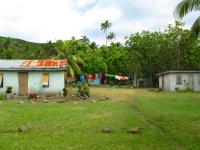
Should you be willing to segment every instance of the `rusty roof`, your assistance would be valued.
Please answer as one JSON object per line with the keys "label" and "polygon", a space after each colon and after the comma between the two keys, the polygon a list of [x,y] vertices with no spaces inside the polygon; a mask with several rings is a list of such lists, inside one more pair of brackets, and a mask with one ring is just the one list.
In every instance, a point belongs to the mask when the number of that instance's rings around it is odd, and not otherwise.
{"label": "rusty roof", "polygon": [[0,60],[0,70],[30,70],[66,70],[67,62],[66,58],[61,60]]}

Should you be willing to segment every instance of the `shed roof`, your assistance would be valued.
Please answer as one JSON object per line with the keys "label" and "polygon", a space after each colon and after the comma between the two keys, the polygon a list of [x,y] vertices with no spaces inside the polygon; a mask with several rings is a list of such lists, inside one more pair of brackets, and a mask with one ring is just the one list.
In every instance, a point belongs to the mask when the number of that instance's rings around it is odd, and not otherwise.
{"label": "shed roof", "polygon": [[37,70],[47,70],[51,71],[56,70],[54,71],[62,70],[66,70],[67,62],[66,58],[61,60],[0,60],[0,70],[22,70],[26,71]]}
{"label": "shed roof", "polygon": [[176,70],[178,71],[173,70],[175,71],[168,71],[162,72],[157,74],[157,76],[165,75],[166,74],[170,74],[183,73],[200,73],[200,70]]}

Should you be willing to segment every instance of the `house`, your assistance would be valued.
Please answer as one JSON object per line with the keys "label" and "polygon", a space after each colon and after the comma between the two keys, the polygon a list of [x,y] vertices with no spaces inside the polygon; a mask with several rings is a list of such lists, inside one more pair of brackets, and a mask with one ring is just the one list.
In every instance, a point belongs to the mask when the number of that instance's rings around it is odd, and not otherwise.
{"label": "house", "polygon": [[65,82],[64,75],[66,70],[67,60],[0,60],[0,92],[5,92],[8,86],[12,86],[13,87],[12,91],[18,95],[28,95],[29,93],[46,94],[62,94],[62,91],[64,87]]}
{"label": "house", "polygon": [[150,79],[146,78],[138,78],[137,81],[137,87],[152,87],[152,83],[151,83]]}
{"label": "house", "polygon": [[163,89],[164,90],[170,91],[174,91],[178,89],[186,89],[188,88],[193,90],[194,91],[200,91],[200,70],[190,70],[188,71],[168,71],[157,74],[157,75],[159,78],[159,88]]}

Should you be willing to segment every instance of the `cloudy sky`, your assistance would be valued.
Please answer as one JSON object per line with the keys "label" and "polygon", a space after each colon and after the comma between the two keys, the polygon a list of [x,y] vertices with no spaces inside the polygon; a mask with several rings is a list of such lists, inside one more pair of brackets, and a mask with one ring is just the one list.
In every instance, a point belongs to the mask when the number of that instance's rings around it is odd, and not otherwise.
{"label": "cloudy sky", "polygon": [[[13,37],[35,42],[46,42],[50,40],[54,41],[60,39],[64,40],[73,37],[79,38],[83,35],[87,35],[92,41],[96,41],[99,45],[104,42],[104,35],[100,29],[100,24],[105,20],[109,20],[113,24],[110,30],[117,34],[117,40],[122,42],[125,36],[135,32],[139,32],[143,30],[149,30],[153,31],[165,28],[167,24],[174,22],[173,11],[177,3],[182,0],[0,0],[0,36]],[[189,28],[197,15],[196,13],[192,13],[183,19],[186,23],[186,28]]]}

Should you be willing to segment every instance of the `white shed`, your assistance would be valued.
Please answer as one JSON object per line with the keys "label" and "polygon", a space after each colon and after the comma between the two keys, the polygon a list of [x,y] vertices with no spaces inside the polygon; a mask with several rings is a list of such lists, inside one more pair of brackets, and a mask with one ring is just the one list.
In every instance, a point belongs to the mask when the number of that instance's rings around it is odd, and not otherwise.
{"label": "white shed", "polygon": [[44,94],[62,94],[62,91],[64,87],[65,81],[65,79],[64,74],[66,70],[67,60],[0,60],[0,92],[6,93],[5,92],[7,87],[9,86],[13,87],[13,92],[19,95],[27,95],[31,93]]}
{"label": "white shed", "polygon": [[194,91],[200,91],[200,70],[190,70],[188,71],[168,71],[160,73],[157,75],[159,78],[159,88],[163,89],[164,90],[171,91],[175,91],[177,89],[186,89],[188,88],[193,90]]}

